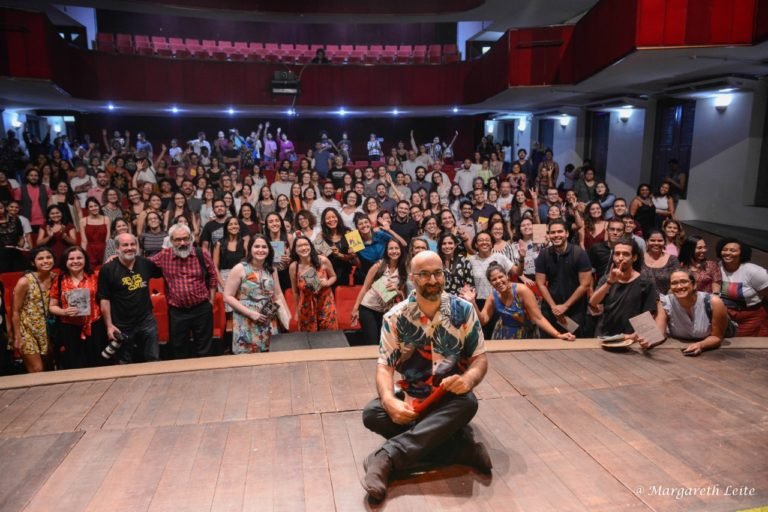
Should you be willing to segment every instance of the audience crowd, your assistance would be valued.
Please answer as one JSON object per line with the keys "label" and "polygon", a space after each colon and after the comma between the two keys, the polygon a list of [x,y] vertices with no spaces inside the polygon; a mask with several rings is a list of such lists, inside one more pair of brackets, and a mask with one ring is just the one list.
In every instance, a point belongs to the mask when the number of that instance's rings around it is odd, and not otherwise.
{"label": "audience crowd", "polygon": [[[388,146],[372,132],[366,141],[352,141],[346,133],[336,142],[324,132],[301,154],[287,133],[264,122],[245,137],[236,129],[218,132],[211,142],[202,131],[195,138],[153,144],[145,134],[103,130],[100,142],[33,137],[23,126],[21,139],[10,130],[0,150],[0,273],[20,272],[8,310],[1,308],[6,361],[20,358],[28,372],[160,359],[149,279],[164,278],[170,333],[167,358],[204,356],[212,353],[212,303],[220,291],[232,325],[231,353],[269,351],[271,335],[294,327],[305,332],[338,329],[344,313],[362,324],[363,339],[377,345],[384,312],[411,292],[410,260],[420,251],[435,251],[445,266],[430,276],[448,291],[474,304],[488,339],[560,338],[624,335],[649,350],[654,344],[635,333],[628,319],[650,311],[664,335],[692,341],[685,350],[690,356],[718,347],[724,336],[768,336],[768,272],[750,261],[751,248],[735,239],[719,240],[712,260],[702,237],[687,237],[674,212],[686,175],[678,170],[657,187],[639,183],[635,197],[616,197],[587,160],[581,167],[556,163],[551,150],[534,144],[530,153],[484,135],[474,154],[455,160],[453,146],[459,132],[418,144],[412,131],[409,140]],[[353,286],[360,290],[351,311],[336,310],[337,288]],[[353,156],[368,157],[368,166],[358,165]]]}

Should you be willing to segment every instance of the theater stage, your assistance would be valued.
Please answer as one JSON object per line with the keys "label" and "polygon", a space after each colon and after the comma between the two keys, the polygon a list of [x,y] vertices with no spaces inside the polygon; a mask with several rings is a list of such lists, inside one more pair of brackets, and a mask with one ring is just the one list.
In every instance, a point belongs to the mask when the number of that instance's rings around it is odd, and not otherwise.
{"label": "theater stage", "polygon": [[0,511],[118,511],[359,510],[608,511],[742,510],[768,504],[768,349],[768,340],[734,340],[730,346],[697,358],[682,357],[673,342],[651,354],[604,352],[593,341],[493,343],[489,374],[477,391],[481,404],[474,423],[477,436],[488,445],[495,467],[491,478],[456,465],[416,474],[393,483],[386,502],[370,505],[360,485],[363,458],[381,441],[361,425],[360,409],[374,396],[375,347],[312,350],[61,372],[0,379]]}

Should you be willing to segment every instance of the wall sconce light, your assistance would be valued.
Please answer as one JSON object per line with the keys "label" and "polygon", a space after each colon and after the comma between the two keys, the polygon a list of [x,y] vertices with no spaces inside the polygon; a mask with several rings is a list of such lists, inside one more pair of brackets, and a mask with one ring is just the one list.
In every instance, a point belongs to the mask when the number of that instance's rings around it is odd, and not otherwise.
{"label": "wall sconce light", "polygon": [[58,124],[55,124],[53,128],[54,132],[57,134],[58,134],[62,131],[62,127]]}
{"label": "wall sconce light", "polygon": [[21,128],[22,124],[22,122],[18,120],[18,118],[14,120],[13,120],[11,124],[14,129],[18,129]]}
{"label": "wall sconce light", "polygon": [[525,118],[519,118],[517,127],[518,131],[523,132],[527,129],[527,119]]}
{"label": "wall sconce light", "polygon": [[718,94],[715,98],[714,104],[717,111],[721,113],[725,112],[727,108],[731,103],[733,98],[732,94]]}
{"label": "wall sconce light", "polygon": [[629,120],[632,115],[632,111],[633,112],[631,108],[621,108],[623,109],[619,109],[618,114],[620,120],[625,123]]}
{"label": "wall sconce light", "polygon": [[563,114],[560,118],[559,122],[561,127],[564,129],[568,126],[570,122],[570,118],[567,114]]}

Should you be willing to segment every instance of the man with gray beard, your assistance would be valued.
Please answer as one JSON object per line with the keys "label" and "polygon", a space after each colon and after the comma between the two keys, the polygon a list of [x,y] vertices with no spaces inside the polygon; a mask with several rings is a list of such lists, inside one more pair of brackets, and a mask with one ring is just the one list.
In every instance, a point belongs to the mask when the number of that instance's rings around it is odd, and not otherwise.
{"label": "man with gray beard", "polygon": [[103,266],[99,273],[97,294],[110,341],[116,341],[116,336],[124,339],[115,356],[118,363],[122,364],[136,362],[155,361],[159,359],[159,351],[156,321],[152,313],[152,305],[148,283],[151,278],[161,277],[162,273],[159,267],[147,259],[137,255],[138,245],[136,237],[128,233],[116,236],[117,257]]}
{"label": "man with gray beard", "polygon": [[[171,246],[148,259],[161,269],[165,282],[165,292],[169,310],[169,333],[174,358],[200,357],[210,355],[213,330],[213,303],[217,288],[217,273],[209,252],[193,247],[193,238],[189,226],[177,224],[168,229]],[[190,334],[195,343],[193,348],[190,340]]]}

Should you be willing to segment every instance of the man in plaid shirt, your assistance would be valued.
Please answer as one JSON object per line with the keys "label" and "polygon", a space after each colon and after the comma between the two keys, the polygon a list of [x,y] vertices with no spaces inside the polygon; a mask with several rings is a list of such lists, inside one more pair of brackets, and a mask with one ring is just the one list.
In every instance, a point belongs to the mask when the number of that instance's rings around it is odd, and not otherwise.
{"label": "man in plaid shirt", "polygon": [[[210,354],[213,329],[213,303],[217,287],[217,273],[209,253],[193,247],[193,239],[189,226],[177,224],[171,227],[169,234],[172,247],[163,250],[149,259],[161,269],[165,280],[166,296],[169,308],[169,322],[170,338],[174,358],[185,358],[195,356],[206,356]],[[193,354],[190,345],[190,333],[195,343]]]}

